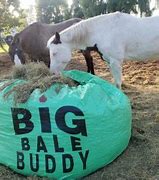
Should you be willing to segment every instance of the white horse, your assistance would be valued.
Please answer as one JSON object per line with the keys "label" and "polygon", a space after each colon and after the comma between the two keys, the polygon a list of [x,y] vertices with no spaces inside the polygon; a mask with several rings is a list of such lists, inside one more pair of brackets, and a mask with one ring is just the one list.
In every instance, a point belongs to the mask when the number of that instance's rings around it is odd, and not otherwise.
{"label": "white horse", "polygon": [[155,59],[159,58],[159,17],[152,17],[138,18],[131,15],[118,12],[112,13],[98,16],[84,20],[70,27],[63,31],[59,35],[58,33],[49,39],[47,46],[49,49],[51,62],[50,67],[50,71],[58,75],[67,65],[71,58],[71,51],[75,49],[84,49],[87,47],[96,47],[101,54],[104,60],[108,62],[110,69],[115,81],[117,87],[121,88],[122,79],[121,81],[122,73],[122,64],[124,60],[138,60]]}

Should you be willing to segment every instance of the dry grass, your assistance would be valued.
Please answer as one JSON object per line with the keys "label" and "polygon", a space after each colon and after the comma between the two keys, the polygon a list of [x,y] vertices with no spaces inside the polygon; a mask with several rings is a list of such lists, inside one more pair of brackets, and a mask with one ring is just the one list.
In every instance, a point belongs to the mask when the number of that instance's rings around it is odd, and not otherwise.
{"label": "dry grass", "polygon": [[29,98],[32,92],[36,89],[40,89],[41,93],[46,91],[50,86],[54,84],[58,84],[58,85],[55,90],[56,90],[57,94],[63,86],[65,84],[69,85],[70,87],[75,86],[77,86],[77,83],[76,83],[71,79],[60,76],[51,75],[48,68],[46,67],[44,63],[28,63],[30,64],[20,66],[18,67],[13,67],[13,70],[10,76],[8,76],[6,77],[10,80],[8,83],[8,81],[0,88],[0,92],[1,91],[5,88],[13,83],[17,79],[25,80],[24,82],[15,86],[10,90],[6,93],[4,94],[4,98],[7,99],[12,93],[14,96],[14,102],[17,103],[25,103]]}
{"label": "dry grass", "polygon": [[[132,135],[131,140],[128,147],[125,152],[109,165],[88,176],[83,179],[88,180],[158,180],[159,178],[159,125],[159,61],[140,62],[134,61],[136,62],[128,62],[124,63],[123,70],[123,91],[127,94],[131,101],[133,114]],[[95,71],[97,75],[106,80],[112,81],[112,78],[108,69],[104,62],[100,60],[100,58],[97,54],[93,54],[94,58]],[[12,172],[14,171],[9,170],[2,166],[0,166],[0,179],[4,179],[8,180],[13,179],[18,179],[19,178],[23,180],[32,179],[31,177],[24,177]],[[78,69],[86,71],[86,66],[83,59],[81,55],[76,53],[72,62],[68,65],[67,69]],[[41,178],[34,177],[35,180],[39,180]]]}

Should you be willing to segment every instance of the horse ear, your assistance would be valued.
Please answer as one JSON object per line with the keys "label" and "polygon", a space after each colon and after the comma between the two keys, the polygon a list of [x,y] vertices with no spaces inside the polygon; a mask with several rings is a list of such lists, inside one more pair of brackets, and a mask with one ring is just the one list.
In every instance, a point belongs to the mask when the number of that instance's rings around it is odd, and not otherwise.
{"label": "horse ear", "polygon": [[57,32],[56,31],[55,37],[59,42],[60,40],[60,34]]}
{"label": "horse ear", "polygon": [[13,36],[9,35],[7,37],[6,35],[5,41],[8,46],[10,46],[12,44],[13,40]]}
{"label": "horse ear", "polygon": [[55,34],[55,37],[53,41],[51,42],[54,44],[60,44],[61,43],[60,36],[60,35],[57,31]]}

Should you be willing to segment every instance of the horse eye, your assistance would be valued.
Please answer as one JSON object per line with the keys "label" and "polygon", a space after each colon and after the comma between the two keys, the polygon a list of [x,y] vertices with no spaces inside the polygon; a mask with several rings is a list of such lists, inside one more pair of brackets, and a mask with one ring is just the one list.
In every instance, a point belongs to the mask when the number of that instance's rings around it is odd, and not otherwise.
{"label": "horse eye", "polygon": [[56,56],[58,54],[55,52],[54,51],[53,56]]}

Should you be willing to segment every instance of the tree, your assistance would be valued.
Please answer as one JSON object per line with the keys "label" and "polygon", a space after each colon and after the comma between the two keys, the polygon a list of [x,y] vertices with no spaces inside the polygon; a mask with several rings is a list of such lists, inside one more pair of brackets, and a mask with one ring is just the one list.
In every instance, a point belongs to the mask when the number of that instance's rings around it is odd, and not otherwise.
{"label": "tree", "polygon": [[107,10],[109,11],[107,12],[113,12],[118,11],[122,12],[129,13],[132,11],[132,12],[137,13],[136,7],[137,1],[135,0],[108,0],[107,4],[108,4]]}
{"label": "tree", "polygon": [[79,0],[73,0],[73,2],[71,6],[71,10],[73,18],[74,17],[83,18],[84,16],[82,9],[80,5]]}
{"label": "tree", "polygon": [[70,8],[65,9],[64,14],[64,19],[69,19],[73,17],[81,18],[85,17],[84,16],[82,9],[80,5],[79,0],[73,0],[72,4]]}
{"label": "tree", "polygon": [[140,16],[144,15],[143,14],[147,15],[151,15],[150,4],[149,0],[108,0],[107,3],[107,11],[110,12],[121,11],[119,12],[132,13],[130,12],[136,13],[134,14],[140,13]]}
{"label": "tree", "polygon": [[130,14],[131,12],[136,13],[134,14],[140,13],[140,16],[147,15],[145,16],[150,16],[152,12],[150,9],[150,0],[79,0],[80,4],[81,7],[85,17],[87,18],[90,17],[102,14],[118,11],[128,13]]}
{"label": "tree", "polygon": [[37,8],[36,6],[37,13],[37,17],[38,21],[46,23],[56,22],[54,23],[60,22],[64,20],[64,13],[67,8],[68,8],[68,3],[67,5],[66,0],[36,0]]}
{"label": "tree", "polygon": [[0,21],[0,27],[4,29],[6,30],[4,31],[10,31],[8,30],[12,27],[19,26],[22,24],[22,18],[24,18],[23,10],[19,9],[19,0],[1,0],[0,3],[0,16],[1,14]]}
{"label": "tree", "polygon": [[68,19],[72,18],[72,12],[71,8],[68,8],[64,10],[64,17],[63,15],[64,20],[68,20]]}
{"label": "tree", "polygon": [[152,11],[150,9],[150,1],[148,0],[139,0],[137,1],[140,12],[140,16],[142,16],[144,13],[146,16],[150,16],[152,13]]}
{"label": "tree", "polygon": [[105,14],[106,12],[107,3],[103,0],[79,0],[80,4],[81,7],[85,17],[87,17],[85,18],[91,17],[102,14]]}

